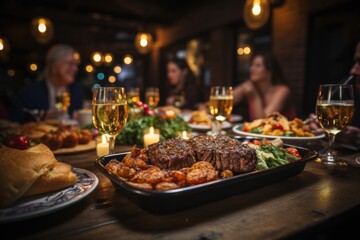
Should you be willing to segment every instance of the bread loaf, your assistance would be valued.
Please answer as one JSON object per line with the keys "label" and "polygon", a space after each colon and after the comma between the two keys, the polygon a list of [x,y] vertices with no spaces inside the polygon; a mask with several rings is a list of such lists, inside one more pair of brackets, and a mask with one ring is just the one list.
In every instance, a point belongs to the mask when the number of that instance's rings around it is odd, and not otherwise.
{"label": "bread loaf", "polygon": [[24,197],[43,193],[61,189],[76,183],[76,177],[68,164],[62,163],[57,161],[52,151],[45,144],[39,144],[31,148],[25,150],[21,150],[5,147],[0,149],[0,207],[9,206],[17,200]]}

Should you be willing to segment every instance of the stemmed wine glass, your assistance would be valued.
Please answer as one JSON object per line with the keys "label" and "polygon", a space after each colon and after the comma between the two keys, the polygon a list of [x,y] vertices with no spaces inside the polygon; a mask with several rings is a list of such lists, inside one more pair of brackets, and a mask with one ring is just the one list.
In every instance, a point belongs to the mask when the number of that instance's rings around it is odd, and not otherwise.
{"label": "stemmed wine glass", "polygon": [[325,85],[320,85],[319,87],[316,106],[316,114],[319,121],[321,127],[327,132],[329,139],[329,148],[324,156],[321,157],[323,162],[329,164],[338,164],[342,163],[333,155],[335,137],[338,133],[349,125],[355,112],[353,92],[353,88],[352,85],[333,84],[327,84]]}
{"label": "stemmed wine glass", "polygon": [[93,123],[96,129],[98,129],[100,133],[105,134],[109,141],[109,150],[110,154],[114,154],[115,137],[121,132],[127,121],[128,115],[128,109],[127,100],[126,96],[125,89],[121,87],[99,87],[94,89],[93,93],[92,102],[92,115]]}
{"label": "stemmed wine glass", "polygon": [[208,135],[214,135],[225,134],[223,133],[225,132],[221,131],[221,126],[222,124],[231,113],[233,108],[233,90],[231,86],[225,87],[227,86],[213,86],[210,91],[210,95],[209,104],[210,112],[211,114],[214,118],[211,131],[208,132]]}

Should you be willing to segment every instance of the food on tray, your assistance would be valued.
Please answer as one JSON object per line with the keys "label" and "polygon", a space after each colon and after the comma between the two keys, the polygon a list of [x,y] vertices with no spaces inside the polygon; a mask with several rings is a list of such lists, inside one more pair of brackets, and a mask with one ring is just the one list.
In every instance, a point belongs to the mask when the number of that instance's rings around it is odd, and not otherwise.
{"label": "food on tray", "polygon": [[11,205],[16,201],[25,197],[32,196],[53,191],[59,190],[72,185],[76,183],[77,179],[75,174],[73,173],[70,165],[57,161],[52,151],[45,144],[40,144],[25,150],[21,150],[13,148],[7,147],[0,148],[0,207],[5,207]]}
{"label": "food on tray", "polygon": [[206,125],[211,126],[211,120],[209,116],[205,110],[199,110],[195,111],[192,111],[191,116],[188,122],[193,124]]}
{"label": "food on tray", "polygon": [[196,161],[195,157],[195,153],[189,144],[181,138],[172,138],[174,139],[169,139],[165,141],[160,142],[156,144],[149,145],[148,148],[147,153],[150,163],[163,169],[179,169],[185,167],[191,167]]}
{"label": "food on tray", "polygon": [[289,136],[308,137],[312,137],[316,135],[311,131],[310,127],[306,124],[299,118],[295,118],[290,121],[280,113],[276,112],[271,115],[263,119],[257,119],[251,122],[244,122],[242,126],[242,131],[245,132],[275,136]]}
{"label": "food on tray", "polygon": [[195,152],[197,159],[211,163],[218,170],[230,170],[234,172],[250,172],[256,169],[256,152],[248,146],[243,144],[239,141],[235,139],[225,136],[197,136],[192,138],[188,141],[190,145]]}
{"label": "food on tray", "polygon": [[[126,181],[129,185],[146,190],[157,190],[162,191],[200,184],[218,179],[231,177],[237,174],[254,171],[281,165],[301,158],[296,148],[289,149],[282,147],[282,141],[279,139],[273,141],[244,143],[226,136],[196,136],[187,140],[176,138],[153,144],[146,148],[141,149],[136,146],[120,161],[113,159],[106,164],[105,168],[108,172],[117,176]],[[265,145],[260,148],[261,144]]]}

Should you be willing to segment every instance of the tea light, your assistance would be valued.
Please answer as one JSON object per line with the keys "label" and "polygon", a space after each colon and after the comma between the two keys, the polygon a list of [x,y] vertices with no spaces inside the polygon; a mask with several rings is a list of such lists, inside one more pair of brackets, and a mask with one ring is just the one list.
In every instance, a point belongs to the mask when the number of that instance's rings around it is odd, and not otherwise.
{"label": "tea light", "polygon": [[150,127],[150,129],[145,131],[144,138],[144,146],[147,147],[151,144],[156,143],[160,141],[160,138],[159,129],[155,129],[152,127]]}
{"label": "tea light", "polygon": [[96,148],[97,156],[100,157],[109,154],[109,143],[105,135],[104,135],[97,137],[96,142],[97,142]]}
{"label": "tea light", "polygon": [[189,131],[180,131],[182,132],[178,132],[178,136],[186,140],[190,138],[191,138],[191,132]]}

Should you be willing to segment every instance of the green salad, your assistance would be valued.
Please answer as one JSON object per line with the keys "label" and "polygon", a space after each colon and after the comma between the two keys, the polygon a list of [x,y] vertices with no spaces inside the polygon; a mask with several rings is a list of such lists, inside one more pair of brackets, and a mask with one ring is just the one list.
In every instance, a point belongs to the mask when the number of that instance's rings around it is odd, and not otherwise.
{"label": "green salad", "polygon": [[255,140],[248,143],[250,147],[254,148],[256,151],[258,161],[256,169],[259,170],[266,169],[283,165],[296,160],[301,159],[301,156],[296,148],[290,147],[285,148],[281,139],[277,139],[270,141],[264,139],[263,141]]}

